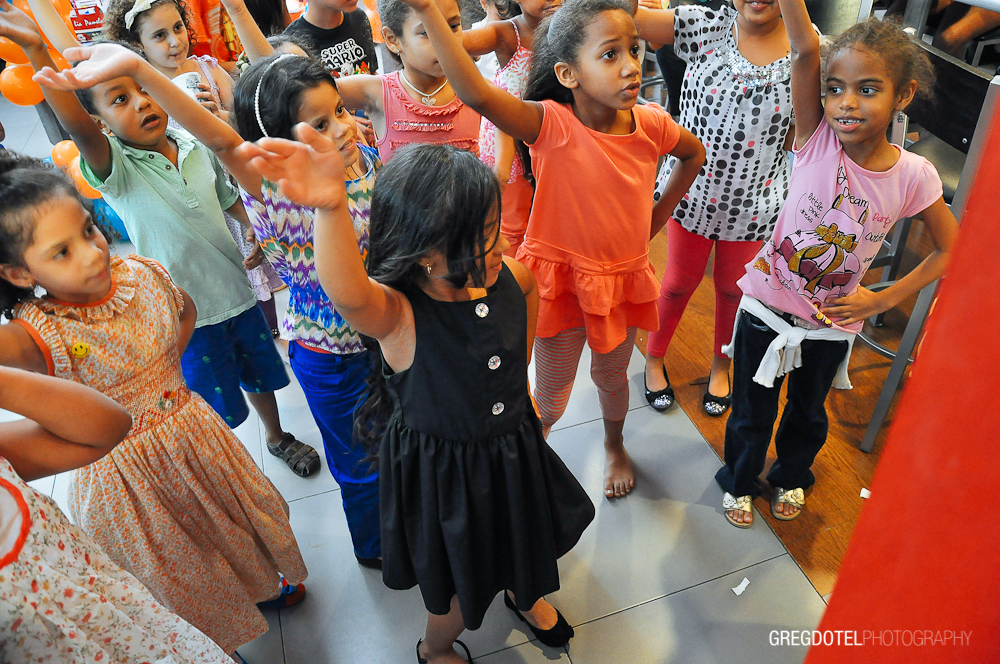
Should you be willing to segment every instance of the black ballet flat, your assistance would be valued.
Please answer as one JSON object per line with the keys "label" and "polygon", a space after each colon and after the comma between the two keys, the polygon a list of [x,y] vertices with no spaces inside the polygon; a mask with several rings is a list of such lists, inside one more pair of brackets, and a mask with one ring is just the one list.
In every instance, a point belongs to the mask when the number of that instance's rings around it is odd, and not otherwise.
{"label": "black ballet flat", "polygon": [[[465,652],[468,664],[474,664],[474,661],[468,648],[462,641],[456,639],[455,644],[459,645]],[[423,639],[419,639],[416,646],[416,655],[418,664],[428,664],[428,660],[419,655],[419,647]]]}
{"label": "black ballet flat", "polygon": [[[710,394],[706,385],[706,391],[703,397],[703,410],[710,416],[715,417],[719,417],[725,414],[729,409],[731,405],[731,399],[732,389],[730,380],[730,394],[721,397]],[[727,374],[727,381],[729,379]]]}
{"label": "black ballet flat", "polygon": [[664,376],[668,384],[666,388],[662,390],[654,392],[648,389],[645,382],[645,376],[644,379],[645,397],[650,406],[658,412],[663,412],[670,408],[675,402],[675,397],[665,366],[663,368]]}
{"label": "black ballet flat", "polygon": [[544,645],[554,648],[560,648],[568,644],[569,640],[575,636],[575,632],[573,628],[564,618],[561,613],[557,610],[557,622],[555,626],[548,630],[540,630],[531,625],[524,617],[511,600],[506,590],[504,596],[505,605],[516,614],[519,619],[527,625],[535,637]]}

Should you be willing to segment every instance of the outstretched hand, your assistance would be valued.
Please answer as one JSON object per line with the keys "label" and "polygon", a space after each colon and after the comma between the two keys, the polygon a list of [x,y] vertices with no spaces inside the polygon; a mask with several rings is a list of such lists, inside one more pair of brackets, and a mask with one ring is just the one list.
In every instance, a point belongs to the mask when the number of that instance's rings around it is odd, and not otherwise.
{"label": "outstretched hand", "polygon": [[419,12],[428,9],[432,4],[435,0],[402,0],[403,3],[410,7],[415,11]]}
{"label": "outstretched hand", "polygon": [[33,76],[33,80],[40,84],[53,89],[64,91],[72,91],[89,88],[101,83],[123,76],[134,76],[144,61],[141,56],[119,45],[105,43],[86,48],[68,48],[63,55],[70,61],[82,61],[74,67],[57,72],[46,66]]}
{"label": "outstretched hand", "polygon": [[7,38],[22,48],[26,49],[43,44],[42,38],[33,20],[22,11],[6,0],[0,0],[0,36]]}
{"label": "outstretched hand", "polygon": [[254,143],[245,142],[234,151],[239,158],[245,159],[267,179],[277,184],[282,195],[297,204],[308,207],[333,210],[346,204],[346,191],[344,181],[344,162],[335,143],[306,123],[300,123],[292,129],[297,141],[275,138],[263,138]]}
{"label": "outstretched hand", "polygon": [[660,10],[664,9],[664,6],[662,0],[638,0],[638,5],[644,8],[654,10]]}

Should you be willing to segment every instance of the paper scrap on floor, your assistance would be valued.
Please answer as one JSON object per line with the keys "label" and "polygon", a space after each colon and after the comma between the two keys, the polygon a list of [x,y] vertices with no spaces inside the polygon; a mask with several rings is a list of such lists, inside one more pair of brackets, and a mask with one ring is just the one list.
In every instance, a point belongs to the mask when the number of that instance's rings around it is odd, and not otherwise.
{"label": "paper scrap on floor", "polygon": [[860,496],[864,499],[866,499],[870,497],[871,496],[871,492],[867,489],[866,488],[862,488],[860,492]]}
{"label": "paper scrap on floor", "polygon": [[741,583],[736,587],[732,588],[732,591],[736,594],[734,595],[740,596],[746,589],[750,583],[748,579],[744,577]]}

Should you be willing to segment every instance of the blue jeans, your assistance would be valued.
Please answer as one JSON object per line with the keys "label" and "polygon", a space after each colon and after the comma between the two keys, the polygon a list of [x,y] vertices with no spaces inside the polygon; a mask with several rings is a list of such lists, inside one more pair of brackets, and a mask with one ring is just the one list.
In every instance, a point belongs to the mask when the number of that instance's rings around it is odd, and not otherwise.
{"label": "blue jeans", "polygon": [[345,355],[329,354],[312,351],[291,340],[288,352],[291,367],[304,393],[311,412],[322,435],[328,468],[340,486],[343,504],[356,555],[362,558],[376,558],[381,556],[379,505],[379,484],[377,470],[366,458],[366,453],[353,439],[354,410],[367,392],[366,381],[370,371],[368,352]]}
{"label": "blue jeans", "polygon": [[[740,317],[734,342],[734,370],[731,413],[726,426],[724,464],[715,477],[722,489],[735,496],[757,496],[761,492],[757,480],[764,467],[779,404],[779,394],[784,377],[777,378],[772,389],[753,382],[753,377],[768,346],[777,334],[758,318],[744,311]],[[847,341],[807,340],[802,342],[802,365],[788,374],[788,398],[775,439],[776,460],[766,478],[772,486],[788,489],[811,487],[816,481],[810,467],[827,438],[828,424],[825,401],[848,347]]]}

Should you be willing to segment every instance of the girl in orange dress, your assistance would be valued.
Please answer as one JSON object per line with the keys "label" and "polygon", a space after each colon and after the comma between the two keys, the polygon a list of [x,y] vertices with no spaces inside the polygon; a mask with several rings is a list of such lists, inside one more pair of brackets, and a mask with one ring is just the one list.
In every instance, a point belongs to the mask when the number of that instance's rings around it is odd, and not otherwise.
{"label": "girl in orange dress", "polygon": [[[196,314],[193,303],[155,260],[137,257],[111,257],[107,242],[68,178],[36,160],[8,153],[0,153],[0,308],[14,323],[0,327],[0,363],[78,381],[112,397],[128,410],[134,422],[127,438],[107,456],[76,471],[69,497],[72,518],[117,563],[137,577],[159,601],[206,634],[228,652],[266,632],[268,625],[255,604],[280,594],[280,573],[294,586],[307,574],[287,517],[286,504],[240,443],[205,401],[186,387],[178,359],[192,333]],[[34,296],[38,286],[45,290],[45,297]]]}

